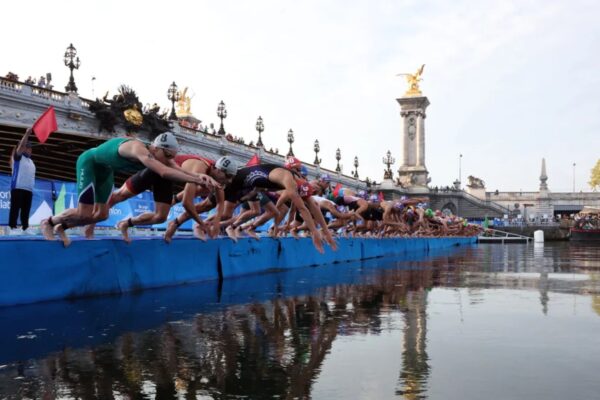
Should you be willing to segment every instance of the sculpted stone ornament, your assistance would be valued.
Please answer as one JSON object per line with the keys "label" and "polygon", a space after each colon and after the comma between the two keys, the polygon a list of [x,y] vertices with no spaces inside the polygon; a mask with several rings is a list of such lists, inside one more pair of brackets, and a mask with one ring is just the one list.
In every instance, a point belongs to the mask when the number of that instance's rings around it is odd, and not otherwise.
{"label": "sculpted stone ornament", "polygon": [[416,133],[415,118],[411,116],[408,120],[408,136],[410,140],[414,140]]}
{"label": "sculpted stone ornament", "polygon": [[99,132],[104,130],[114,133],[116,125],[122,125],[128,133],[135,133],[142,129],[149,132],[151,138],[159,134],[167,131],[171,129],[169,121],[165,119],[164,115],[159,115],[154,107],[144,113],[143,106],[134,90],[125,85],[121,85],[118,90],[118,93],[109,100],[108,91],[102,99],[97,99],[89,104],[89,110],[94,113],[99,123]]}
{"label": "sculpted stone ornament", "polygon": [[400,73],[395,76],[405,76],[409,87],[408,88],[404,96],[422,96],[422,91],[421,93],[419,86],[419,82],[423,79],[421,78],[425,64],[423,64],[414,74],[406,73]]}
{"label": "sculpted stone ornament", "polygon": [[408,187],[412,186],[415,182],[415,181],[414,177],[412,173],[408,173],[401,177],[399,177],[399,182],[401,187]]}
{"label": "sculpted stone ornament", "polygon": [[467,186],[474,189],[484,189],[485,187],[485,183],[482,179],[472,176],[468,176],[468,184]]}

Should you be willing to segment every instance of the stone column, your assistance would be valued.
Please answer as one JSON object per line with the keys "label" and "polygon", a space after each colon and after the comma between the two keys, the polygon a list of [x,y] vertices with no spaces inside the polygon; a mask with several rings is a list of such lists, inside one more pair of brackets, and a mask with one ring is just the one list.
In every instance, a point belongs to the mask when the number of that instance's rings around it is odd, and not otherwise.
{"label": "stone column", "polygon": [[400,182],[407,191],[418,193],[424,193],[428,192],[428,172],[426,168],[425,151],[425,129],[424,120],[426,116],[426,109],[430,103],[425,96],[408,96],[397,99],[401,109],[401,117],[403,118],[402,147],[402,164],[398,170]]}
{"label": "stone column", "polygon": [[403,134],[402,139],[403,152],[402,155],[403,159],[402,166],[409,166],[409,151],[410,141],[408,135],[408,122],[406,117],[408,113],[401,112],[402,122],[402,130]]}
{"label": "stone column", "polygon": [[421,113],[419,113],[417,119],[417,147],[418,151],[417,156],[417,166],[425,167],[425,140],[424,115]]}

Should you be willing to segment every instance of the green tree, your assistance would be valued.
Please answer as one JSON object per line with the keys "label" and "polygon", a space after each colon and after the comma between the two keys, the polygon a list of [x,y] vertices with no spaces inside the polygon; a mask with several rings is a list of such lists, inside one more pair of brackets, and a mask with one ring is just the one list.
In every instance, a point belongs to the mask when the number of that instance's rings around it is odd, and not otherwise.
{"label": "green tree", "polygon": [[590,181],[588,183],[593,190],[596,191],[600,185],[600,160],[598,160],[595,166],[592,168],[591,173]]}

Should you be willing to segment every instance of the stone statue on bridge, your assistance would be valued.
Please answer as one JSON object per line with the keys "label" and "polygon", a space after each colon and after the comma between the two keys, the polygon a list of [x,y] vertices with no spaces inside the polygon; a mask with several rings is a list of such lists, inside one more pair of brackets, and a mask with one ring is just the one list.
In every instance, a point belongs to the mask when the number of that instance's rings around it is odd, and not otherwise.
{"label": "stone statue on bridge", "polygon": [[473,189],[484,189],[485,187],[485,182],[481,179],[471,175],[467,177],[468,181],[468,182],[467,186]]}

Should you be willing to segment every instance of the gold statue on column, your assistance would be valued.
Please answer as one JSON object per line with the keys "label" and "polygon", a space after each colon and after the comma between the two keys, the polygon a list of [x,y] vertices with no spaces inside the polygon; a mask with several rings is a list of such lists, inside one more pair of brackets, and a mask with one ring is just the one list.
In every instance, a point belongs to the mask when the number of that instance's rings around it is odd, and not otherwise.
{"label": "gold statue on column", "polygon": [[179,92],[179,99],[177,105],[177,111],[176,113],[178,117],[186,117],[192,115],[191,110],[191,97],[187,95],[188,87]]}
{"label": "gold statue on column", "polygon": [[406,76],[406,79],[409,86],[407,92],[406,90],[405,96],[421,96],[422,94],[419,87],[419,83],[422,79],[421,77],[425,64],[423,64],[414,74],[406,73],[400,73],[395,76]]}

